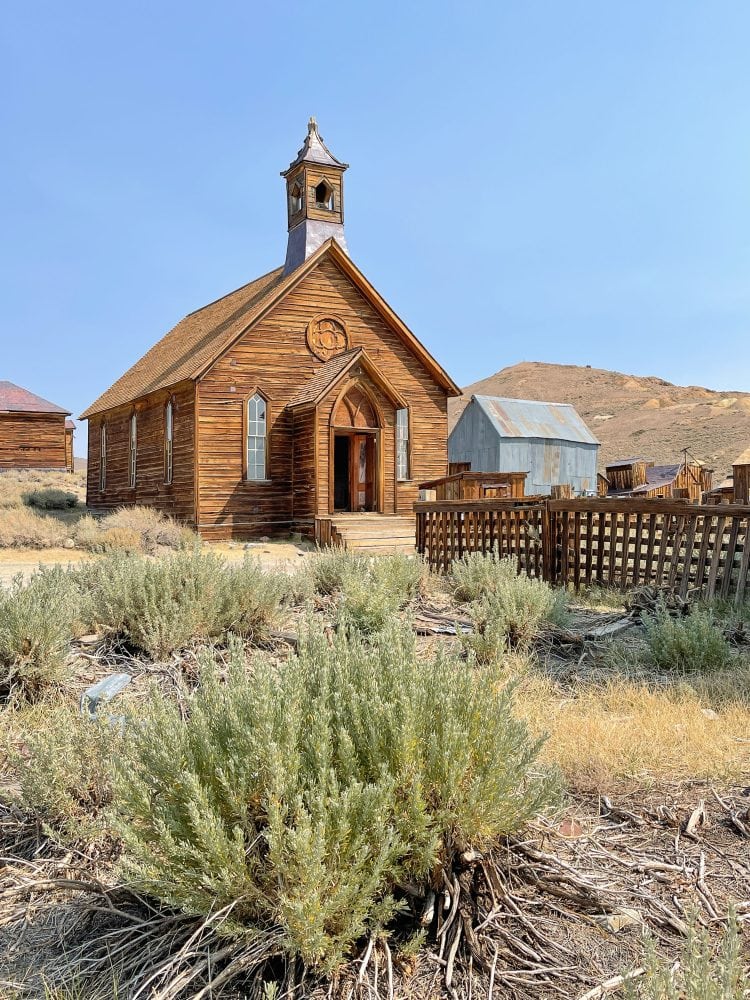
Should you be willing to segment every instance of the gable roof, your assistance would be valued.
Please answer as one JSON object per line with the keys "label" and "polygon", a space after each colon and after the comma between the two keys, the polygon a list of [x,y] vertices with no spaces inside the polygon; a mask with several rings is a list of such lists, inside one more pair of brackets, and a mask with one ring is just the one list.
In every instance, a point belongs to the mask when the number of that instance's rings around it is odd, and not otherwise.
{"label": "gable roof", "polygon": [[733,461],[732,465],[735,466],[746,465],[750,465],[750,447],[744,451]]}
{"label": "gable roof", "polygon": [[328,394],[350,369],[357,363],[367,372],[376,384],[400,407],[406,408],[406,401],[376,367],[363,348],[359,347],[342,353],[331,359],[319,368],[291,401],[287,404],[287,408],[292,409],[308,405],[314,406]]}
{"label": "gable roof", "polygon": [[70,412],[20,386],[5,380],[0,380],[0,412],[19,412],[61,414],[68,415]]}
{"label": "gable roof", "polygon": [[184,380],[199,379],[271,308],[294,287],[326,256],[332,258],[431,373],[434,379],[451,395],[460,395],[460,389],[376,291],[334,239],[324,243],[301,265],[285,277],[280,267],[187,316],[171,330],[105,392],[81,414],[81,419],[129,402],[155,391],[168,388]]}
{"label": "gable roof", "polygon": [[600,443],[588,428],[572,405],[531,400],[525,400],[479,395],[473,395],[471,400],[481,407],[500,437],[507,438],[550,439],[599,445]]}

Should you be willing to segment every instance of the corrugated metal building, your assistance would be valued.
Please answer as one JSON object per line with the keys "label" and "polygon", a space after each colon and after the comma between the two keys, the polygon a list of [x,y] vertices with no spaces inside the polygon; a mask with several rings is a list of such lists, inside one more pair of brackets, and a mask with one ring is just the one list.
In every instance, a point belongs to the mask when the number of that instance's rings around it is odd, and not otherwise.
{"label": "corrugated metal building", "polygon": [[471,471],[496,472],[527,471],[526,494],[549,494],[553,485],[570,484],[575,495],[597,491],[597,466],[599,443],[572,405],[474,395],[464,410],[449,437],[449,463],[471,462]]}

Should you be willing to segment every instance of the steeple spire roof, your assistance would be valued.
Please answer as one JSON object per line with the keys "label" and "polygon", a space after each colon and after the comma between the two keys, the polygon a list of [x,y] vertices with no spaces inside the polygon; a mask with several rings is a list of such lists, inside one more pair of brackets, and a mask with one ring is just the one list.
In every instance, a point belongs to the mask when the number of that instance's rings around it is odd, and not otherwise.
{"label": "steeple spire roof", "polygon": [[286,171],[280,175],[285,176],[292,170],[302,163],[312,163],[322,165],[333,166],[346,169],[349,165],[336,159],[326,146],[318,131],[317,123],[315,117],[310,117],[308,124],[308,132],[302,147]]}

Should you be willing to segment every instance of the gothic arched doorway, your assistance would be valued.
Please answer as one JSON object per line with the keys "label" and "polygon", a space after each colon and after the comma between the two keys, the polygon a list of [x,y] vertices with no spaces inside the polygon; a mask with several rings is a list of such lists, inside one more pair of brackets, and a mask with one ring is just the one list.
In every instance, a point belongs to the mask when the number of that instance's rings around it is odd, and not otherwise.
{"label": "gothic arched doorway", "polygon": [[378,479],[378,460],[380,421],[376,406],[368,394],[359,386],[353,386],[334,405],[331,418],[330,453],[331,471],[331,511],[374,511],[378,509],[379,498]]}

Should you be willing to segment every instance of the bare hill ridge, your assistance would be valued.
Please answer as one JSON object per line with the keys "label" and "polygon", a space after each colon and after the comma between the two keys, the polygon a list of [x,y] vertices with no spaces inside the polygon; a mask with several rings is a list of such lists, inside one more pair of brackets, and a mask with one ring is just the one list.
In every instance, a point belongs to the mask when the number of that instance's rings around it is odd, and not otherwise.
{"label": "bare hill ridge", "polygon": [[715,469],[714,483],[720,481],[731,469],[731,461],[750,445],[750,393],[716,391],[696,386],[680,387],[654,376],[640,377],[597,368],[523,361],[464,388],[462,397],[449,400],[449,425],[451,429],[473,393],[572,404],[602,444],[600,459],[602,467],[612,460],[638,454],[652,459],[658,464],[677,463],[682,449],[688,447],[694,456]]}

